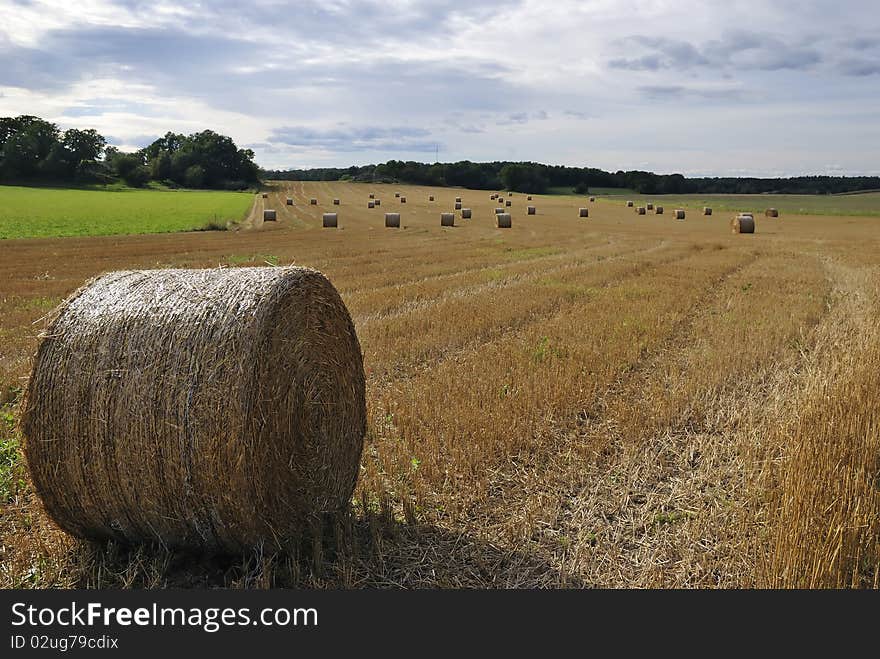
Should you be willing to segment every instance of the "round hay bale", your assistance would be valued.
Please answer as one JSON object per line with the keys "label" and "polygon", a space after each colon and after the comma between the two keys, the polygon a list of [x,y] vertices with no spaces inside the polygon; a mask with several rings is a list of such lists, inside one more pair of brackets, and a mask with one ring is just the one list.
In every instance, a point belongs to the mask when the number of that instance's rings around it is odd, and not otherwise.
{"label": "round hay bale", "polygon": [[459,201],[454,203],[454,210],[459,211],[462,209],[462,203]]}
{"label": "round hay bale", "polygon": [[332,202],[334,206],[335,205],[340,205],[340,201],[338,198],[334,198]]}
{"label": "round hay bale", "polygon": [[711,216],[712,214],[712,208],[710,207],[703,207],[703,215],[707,216]]}
{"label": "round hay bale", "polygon": [[592,195],[589,199],[590,202],[595,202],[595,197],[592,197]]}
{"label": "round hay bale", "polygon": [[385,227],[390,228],[400,228],[400,213],[385,213],[384,217],[385,223]]}
{"label": "round hay bale", "polygon": [[460,203],[462,202],[462,198],[460,197],[456,197],[455,200],[456,203]]}
{"label": "round hay bale", "polygon": [[675,219],[680,220],[684,220],[685,218],[685,210],[681,209],[677,209],[674,211],[674,215]]}
{"label": "round hay bale", "polygon": [[293,205],[293,200],[291,197],[287,197],[286,200],[286,205]]}
{"label": "round hay bale", "polygon": [[535,215],[536,213],[536,207],[534,206],[528,206],[527,209],[527,214],[530,215]]}
{"label": "round hay bale", "polygon": [[333,285],[319,272],[306,267],[111,272],[92,280],[59,307],[38,348],[23,408],[24,449],[34,485],[49,515],[67,532],[82,538],[128,542],[158,542],[168,547],[236,552],[257,547],[283,547],[296,540],[309,518],[342,509],[349,501],[356,483],[366,427],[365,380],[360,346],[349,313]]}
{"label": "round hay bale", "polygon": [[506,200],[505,203],[505,207],[510,207],[512,206],[512,202],[510,200]]}
{"label": "round hay bale", "polygon": [[646,212],[646,207],[641,206],[637,208],[636,211],[638,215],[645,215],[647,211]]}
{"label": "round hay bale", "polygon": [[755,229],[755,223],[754,218],[750,215],[745,215],[741,214],[735,217],[734,217],[731,223],[732,232],[736,234],[743,233],[754,233]]}
{"label": "round hay bale", "polygon": [[454,220],[455,216],[454,213],[441,213],[441,226],[454,226]]}
{"label": "round hay bale", "polygon": [[768,217],[778,217],[779,215],[778,209],[774,208],[769,208],[765,210],[765,216]]}
{"label": "round hay bale", "polygon": [[495,215],[501,214],[505,212],[504,209],[505,208],[497,207],[494,210]]}
{"label": "round hay bale", "polygon": [[263,221],[277,221],[276,210],[270,209],[264,209],[263,214]]}
{"label": "round hay bale", "polygon": [[310,198],[310,205],[317,205],[317,203],[318,203],[316,198]]}
{"label": "round hay bale", "polygon": [[369,195],[369,199],[375,199],[375,197],[374,193],[370,193]]}
{"label": "round hay bale", "polygon": [[490,194],[490,200],[495,200],[497,199],[497,195],[496,194],[492,194],[491,196]]}
{"label": "round hay bale", "polygon": [[375,203],[373,200],[369,200],[368,203],[368,208],[371,209],[375,208]]}
{"label": "round hay bale", "polygon": [[653,210],[654,206],[653,203],[649,203],[651,202],[647,203],[646,202],[646,207],[647,211],[649,211]]}
{"label": "round hay bale", "polygon": [[634,206],[634,202],[630,200],[629,199],[626,203],[626,207],[632,207]]}
{"label": "round hay bale", "polygon": [[512,197],[513,193],[511,192],[509,192],[507,193],[508,197]]}
{"label": "round hay bale", "polygon": [[323,213],[322,220],[322,226],[325,228],[334,228],[338,226],[338,217],[337,213],[331,213]]}
{"label": "round hay bale", "polygon": [[589,216],[589,213],[588,208],[584,207],[580,207],[582,208],[579,208],[579,217],[581,218],[585,218]]}
{"label": "round hay bale", "polygon": [[507,213],[496,214],[496,224],[498,228],[511,228],[512,222],[511,214]]}
{"label": "round hay bale", "polygon": [[268,198],[268,194],[266,193],[262,193],[262,198],[264,199]]}
{"label": "round hay bale", "polygon": [[395,198],[399,198],[401,195],[399,192],[395,192]]}
{"label": "round hay bale", "polygon": [[428,199],[430,201],[428,202],[433,202],[435,199],[433,195],[430,195]]}
{"label": "round hay bale", "polygon": [[375,206],[377,206],[377,207],[381,205],[381,200],[379,199],[375,199],[374,202]]}
{"label": "round hay bale", "polygon": [[655,213],[659,215],[660,214],[664,214],[664,210],[663,206],[656,206],[655,209]]}
{"label": "round hay bale", "polygon": [[532,196],[530,195],[527,196],[527,201],[532,201]]}
{"label": "round hay bale", "polygon": [[472,217],[472,209],[468,208],[462,208],[461,211],[461,215],[462,219],[471,219]]}
{"label": "round hay bale", "polygon": [[406,203],[406,201],[407,201],[405,196],[401,196],[400,199],[400,203]]}

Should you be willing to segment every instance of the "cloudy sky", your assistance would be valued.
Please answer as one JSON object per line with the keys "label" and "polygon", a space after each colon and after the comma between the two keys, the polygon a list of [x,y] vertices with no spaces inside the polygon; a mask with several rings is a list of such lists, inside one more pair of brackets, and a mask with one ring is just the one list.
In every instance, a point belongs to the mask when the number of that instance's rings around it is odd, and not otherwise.
{"label": "cloudy sky", "polygon": [[113,143],[134,150],[170,130],[189,133],[211,127],[254,149],[260,166],[276,168],[365,164],[394,158],[425,161],[506,159],[702,175],[880,174],[880,12],[876,0],[734,0],[691,2],[664,0],[340,0],[176,2],[157,0],[0,0],[0,115],[36,114],[66,127],[95,127]]}

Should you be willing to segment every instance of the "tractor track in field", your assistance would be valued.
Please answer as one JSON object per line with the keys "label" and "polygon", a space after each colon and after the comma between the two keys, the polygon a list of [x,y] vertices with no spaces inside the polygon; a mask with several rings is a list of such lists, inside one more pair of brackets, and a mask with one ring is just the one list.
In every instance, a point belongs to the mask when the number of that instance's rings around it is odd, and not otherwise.
{"label": "tractor track in field", "polygon": [[[486,336],[474,341],[469,341],[425,355],[407,356],[406,361],[394,361],[387,357],[383,363],[384,369],[369,375],[367,380],[368,394],[372,386],[379,386],[380,389],[398,386],[405,380],[411,379],[436,368],[443,363],[477,351],[503,337],[507,340],[515,340],[517,335],[555,315],[562,313],[572,306],[575,302],[567,302],[562,304],[552,305],[528,315],[515,318],[502,327],[497,327]],[[672,254],[667,258],[649,262],[638,262],[625,272],[603,279],[595,285],[598,289],[618,286],[643,274],[650,269],[664,266],[690,258],[691,254]],[[631,257],[639,253],[652,253],[659,250],[660,246],[654,246],[626,255]]]}

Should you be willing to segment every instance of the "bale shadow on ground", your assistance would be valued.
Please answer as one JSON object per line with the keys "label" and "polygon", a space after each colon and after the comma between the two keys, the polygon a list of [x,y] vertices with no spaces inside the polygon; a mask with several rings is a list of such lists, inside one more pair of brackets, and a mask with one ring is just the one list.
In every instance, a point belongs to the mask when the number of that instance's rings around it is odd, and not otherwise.
{"label": "bale shadow on ground", "polygon": [[546,558],[511,548],[498,547],[489,542],[429,525],[389,521],[378,514],[345,521],[327,520],[318,532],[312,527],[289,552],[281,553],[253,552],[247,555],[203,555],[165,549],[157,546],[127,546],[114,542],[78,542],[71,550],[70,562],[77,575],[75,586],[82,588],[317,588],[328,589],[383,588],[581,588],[590,586],[578,578],[562,573]]}

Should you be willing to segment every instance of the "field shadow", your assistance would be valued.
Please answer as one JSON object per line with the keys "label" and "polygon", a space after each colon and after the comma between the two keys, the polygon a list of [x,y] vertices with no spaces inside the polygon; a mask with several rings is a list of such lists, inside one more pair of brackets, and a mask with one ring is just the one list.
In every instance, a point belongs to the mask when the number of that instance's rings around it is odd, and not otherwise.
{"label": "field shadow", "polygon": [[517,549],[501,547],[463,533],[454,533],[431,525],[390,521],[377,514],[365,518],[327,519],[317,532],[312,528],[286,553],[267,553],[256,551],[246,555],[209,555],[163,549],[158,546],[127,546],[114,542],[79,542],[71,549],[70,564],[76,573],[75,586],[79,588],[316,588],[320,589],[549,588],[583,588],[591,586],[578,578],[561,572],[545,557]]}

